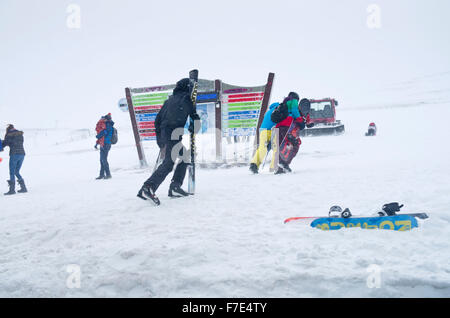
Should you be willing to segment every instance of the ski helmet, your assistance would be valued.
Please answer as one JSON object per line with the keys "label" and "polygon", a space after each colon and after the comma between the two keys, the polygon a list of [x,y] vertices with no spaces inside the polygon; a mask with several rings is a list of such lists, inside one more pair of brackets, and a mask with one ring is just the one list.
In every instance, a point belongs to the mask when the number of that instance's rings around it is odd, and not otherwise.
{"label": "ski helmet", "polygon": [[342,208],[340,206],[334,205],[336,206],[332,206],[329,211],[329,217],[340,217],[342,212]]}

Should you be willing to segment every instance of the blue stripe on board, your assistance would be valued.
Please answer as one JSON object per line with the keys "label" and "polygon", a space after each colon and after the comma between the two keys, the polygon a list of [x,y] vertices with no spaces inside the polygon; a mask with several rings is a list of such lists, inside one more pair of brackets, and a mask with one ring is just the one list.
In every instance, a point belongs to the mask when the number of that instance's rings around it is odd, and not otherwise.
{"label": "blue stripe on board", "polygon": [[232,112],[228,112],[229,115],[239,115],[243,114],[244,115],[249,114],[253,114],[258,115],[259,113],[259,111],[234,111]]}

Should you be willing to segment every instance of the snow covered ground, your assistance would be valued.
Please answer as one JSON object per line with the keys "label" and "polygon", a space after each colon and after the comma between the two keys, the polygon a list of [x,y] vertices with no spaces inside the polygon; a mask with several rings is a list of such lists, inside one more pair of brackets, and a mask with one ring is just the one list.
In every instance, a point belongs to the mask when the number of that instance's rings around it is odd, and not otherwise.
{"label": "snow covered ground", "polygon": [[[277,176],[265,172],[251,176],[247,168],[198,170],[196,196],[184,199],[167,198],[168,179],[157,192],[163,204],[158,208],[136,198],[136,193],[152,170],[139,170],[131,133],[119,126],[120,142],[110,153],[113,180],[97,181],[99,154],[93,149],[94,138],[88,130],[25,130],[27,156],[23,171],[30,193],[0,198],[0,297],[135,297],[450,297],[450,169],[449,128],[450,108],[447,102],[406,107],[338,108],[338,117],[346,124],[346,133],[341,136],[304,138],[299,155],[292,164],[293,174]],[[405,203],[404,212],[428,212],[431,218],[420,222],[420,227],[409,232],[352,229],[324,232],[302,223],[282,224],[287,217],[325,215],[332,204],[349,207],[354,214],[371,215],[384,204],[393,201]],[[81,273],[81,288],[68,288],[70,264],[79,266]],[[369,288],[367,282],[374,263],[380,270],[380,288]],[[365,138],[364,134],[371,120],[378,125],[378,136]],[[0,164],[0,181],[8,178],[7,159]],[[147,153],[149,163],[153,164],[156,153],[150,146]]]}

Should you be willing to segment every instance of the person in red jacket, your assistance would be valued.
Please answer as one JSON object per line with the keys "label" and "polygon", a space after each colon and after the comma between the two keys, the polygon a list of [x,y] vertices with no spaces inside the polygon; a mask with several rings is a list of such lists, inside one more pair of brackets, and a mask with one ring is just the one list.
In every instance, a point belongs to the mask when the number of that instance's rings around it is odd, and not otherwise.
{"label": "person in red jacket", "polygon": [[305,129],[306,125],[309,129],[314,125],[310,121],[310,117],[309,113],[310,109],[310,101],[305,98],[300,101],[299,109],[301,116],[294,119],[291,115],[275,126],[278,128],[278,142],[276,142],[278,149],[274,149],[274,151],[278,151],[278,165],[274,174],[280,174],[292,171],[289,166],[299,150],[301,143],[299,136],[301,130]]}
{"label": "person in red jacket", "polygon": [[375,122],[374,124],[373,122],[369,124],[368,131],[365,135],[368,136],[376,136],[377,130],[377,126],[376,128]]}

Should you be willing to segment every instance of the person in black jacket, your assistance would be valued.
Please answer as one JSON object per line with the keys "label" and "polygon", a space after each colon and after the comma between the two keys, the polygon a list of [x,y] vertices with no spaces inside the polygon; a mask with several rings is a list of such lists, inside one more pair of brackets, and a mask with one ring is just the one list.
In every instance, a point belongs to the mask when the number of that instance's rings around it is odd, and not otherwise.
{"label": "person in black jacket", "polygon": [[16,130],[12,124],[7,126],[6,133],[4,139],[1,143],[2,147],[1,151],[3,151],[3,148],[7,146],[10,148],[10,159],[9,164],[10,180],[7,181],[9,185],[9,192],[5,193],[5,195],[10,195],[15,194],[15,177],[17,177],[20,187],[19,193],[26,193],[27,191],[24,180],[20,174],[20,170],[22,166],[25,156],[25,152],[23,144],[24,142],[23,132]]}
{"label": "person in black jacket", "polygon": [[[172,170],[177,159],[181,159],[176,168],[169,189],[169,196],[174,196],[173,192],[177,193],[182,196],[189,195],[180,187],[182,186],[188,164],[187,160],[183,160],[186,156],[186,151],[181,143],[184,129],[188,116],[195,121],[200,119],[193,106],[190,93],[192,88],[189,79],[185,78],[177,82],[175,89],[173,90],[173,94],[163,105],[155,120],[155,127],[158,145],[161,150],[161,154],[164,159],[162,163],[144,184],[138,193],[138,197],[145,199],[150,199],[159,205],[159,201],[155,194],[156,190]],[[176,148],[173,154],[171,153],[175,146]],[[190,127],[191,131],[195,127]]]}

